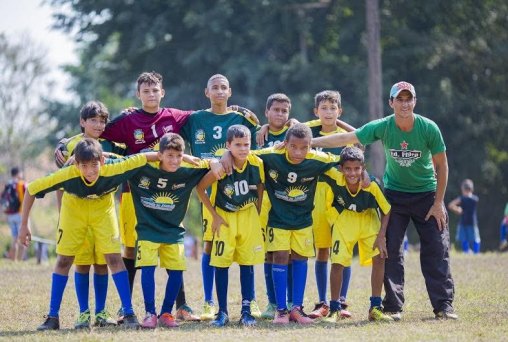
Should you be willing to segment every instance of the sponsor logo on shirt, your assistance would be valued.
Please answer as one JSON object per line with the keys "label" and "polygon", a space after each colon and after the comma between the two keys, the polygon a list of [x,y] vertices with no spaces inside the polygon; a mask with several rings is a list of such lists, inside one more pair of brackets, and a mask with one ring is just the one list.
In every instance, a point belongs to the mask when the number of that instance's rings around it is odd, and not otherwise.
{"label": "sponsor logo on shirt", "polygon": [[144,139],[144,133],[142,129],[135,129],[133,133],[135,140],[135,144],[142,144],[146,143]]}
{"label": "sponsor logo on shirt", "polygon": [[138,187],[141,188],[145,189],[149,189],[150,181],[150,179],[146,177],[142,177],[139,182]]}
{"label": "sponsor logo on shirt", "polygon": [[302,186],[297,186],[299,187],[289,187],[284,191],[276,190],[275,192],[275,196],[280,199],[289,202],[300,202],[306,200],[308,196],[307,193],[308,193],[308,189],[306,187]]}
{"label": "sponsor logo on shirt", "polygon": [[404,141],[400,143],[401,149],[389,149],[390,155],[401,167],[410,167],[415,161],[421,157],[422,152],[417,150],[412,150],[408,149],[409,143]]}
{"label": "sponsor logo on shirt", "polygon": [[301,182],[309,182],[314,180],[316,178],[314,177],[310,177],[304,178],[306,177],[302,178],[301,177]]}
{"label": "sponsor logo on shirt", "polygon": [[179,184],[173,184],[172,186],[172,190],[178,190],[176,189],[184,188],[186,184],[187,183],[181,183]]}
{"label": "sponsor logo on shirt", "polygon": [[141,197],[141,202],[144,207],[151,209],[167,211],[173,211],[176,206],[176,203],[179,202],[177,196],[167,193],[159,193],[161,194],[156,194],[151,197]]}

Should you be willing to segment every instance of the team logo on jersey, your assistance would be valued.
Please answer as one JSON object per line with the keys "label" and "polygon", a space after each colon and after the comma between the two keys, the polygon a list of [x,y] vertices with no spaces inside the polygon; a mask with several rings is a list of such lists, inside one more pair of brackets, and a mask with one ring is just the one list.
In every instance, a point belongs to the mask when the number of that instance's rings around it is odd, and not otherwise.
{"label": "team logo on jersey", "polygon": [[154,195],[151,197],[141,197],[141,202],[144,207],[151,209],[167,211],[173,211],[179,201],[177,196],[169,193],[160,193]]}
{"label": "team logo on jersey", "polygon": [[133,133],[135,140],[135,144],[141,144],[145,143],[144,137],[144,133],[142,129],[135,129],[133,132]]}
{"label": "team logo on jersey", "polygon": [[343,207],[345,206],[345,202],[341,195],[338,195],[336,198],[336,202],[341,206]]}
{"label": "team logo on jersey", "polygon": [[174,132],[173,131],[173,125],[168,125],[170,126],[164,126],[163,129],[164,133]]}
{"label": "team logo on jersey", "polygon": [[278,174],[279,173],[275,170],[271,169],[272,170],[269,170],[268,174],[271,179],[275,182],[277,182]]}
{"label": "team logo on jersey", "polygon": [[280,199],[289,202],[300,202],[306,200],[308,196],[307,195],[308,190],[306,187],[302,186],[292,186],[294,187],[289,187],[284,191],[276,190],[275,192],[275,196]]}
{"label": "team logo on jersey", "polygon": [[205,131],[202,129],[198,129],[195,133],[195,144],[204,144],[205,142]]}
{"label": "team logo on jersey", "polygon": [[390,155],[400,166],[405,167],[410,167],[415,161],[421,157],[422,152],[417,150],[412,150],[408,149],[409,145],[405,140],[400,143],[401,149],[389,149]]}
{"label": "team logo on jersey", "polygon": [[148,189],[149,189],[150,183],[150,179],[147,177],[141,177],[141,178],[138,185],[139,188]]}
{"label": "team logo on jersey", "polygon": [[232,198],[235,192],[233,185],[229,184],[228,184],[224,187],[223,192],[228,198]]}

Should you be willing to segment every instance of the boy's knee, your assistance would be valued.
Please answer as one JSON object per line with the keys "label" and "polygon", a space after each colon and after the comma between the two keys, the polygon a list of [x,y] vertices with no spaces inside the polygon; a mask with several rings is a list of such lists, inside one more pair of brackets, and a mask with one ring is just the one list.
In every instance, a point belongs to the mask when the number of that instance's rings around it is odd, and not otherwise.
{"label": "boy's knee", "polygon": [[74,260],[74,256],[67,256],[59,255],[58,254],[57,259],[55,266],[55,273],[57,273],[67,275],[71,267]]}
{"label": "boy's knee", "polygon": [[211,254],[212,246],[212,242],[208,241],[205,241],[204,243],[203,250],[205,254],[209,255]]}
{"label": "boy's knee", "polygon": [[113,274],[120,271],[125,270],[125,266],[121,257],[120,254],[114,253],[116,254],[105,254],[105,258],[107,262],[107,264],[110,268]]}

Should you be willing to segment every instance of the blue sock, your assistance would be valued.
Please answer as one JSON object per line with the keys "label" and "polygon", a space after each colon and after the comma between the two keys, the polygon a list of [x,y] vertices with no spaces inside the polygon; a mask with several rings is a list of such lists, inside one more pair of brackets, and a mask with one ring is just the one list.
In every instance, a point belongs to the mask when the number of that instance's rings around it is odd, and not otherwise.
{"label": "blue sock", "polygon": [[463,241],[462,244],[462,249],[464,253],[468,253],[469,251],[469,245],[468,241]]}
{"label": "blue sock", "polygon": [[251,269],[252,277],[253,281],[252,279],[253,284],[252,289],[251,300],[256,300],[256,296],[255,283],[255,272],[254,267],[252,264],[250,267]]}
{"label": "blue sock", "polygon": [[382,298],[380,297],[370,297],[370,308],[376,307],[380,307],[382,302]]}
{"label": "blue sock", "polygon": [[75,288],[77,299],[79,306],[80,314],[88,310],[89,310],[89,273],[83,273],[75,272],[74,275]]}
{"label": "blue sock", "polygon": [[212,266],[210,266],[210,262],[211,256],[203,252],[201,265],[202,271],[204,294],[205,302],[213,303],[213,285],[215,268]]}
{"label": "blue sock", "polygon": [[226,268],[220,267],[215,267],[215,276],[216,290],[219,307],[219,311],[222,311],[228,314],[227,302],[228,282],[228,274],[229,268],[225,267]]}
{"label": "blue sock", "polygon": [[307,260],[292,260],[293,266],[293,306],[303,306],[303,301],[306,283],[307,275],[307,271],[308,267]]}
{"label": "blue sock", "polygon": [[141,269],[141,283],[145,307],[145,311],[156,315],[155,300],[155,266],[142,266]]}
{"label": "blue sock", "polygon": [[287,309],[286,296],[286,291],[288,283],[288,265],[272,264],[272,274],[277,307],[277,309],[282,310]]}
{"label": "blue sock", "polygon": [[94,273],[94,279],[95,305],[95,312],[96,314],[104,310],[107,296],[108,286],[108,274],[101,275],[101,274]]}
{"label": "blue sock", "polygon": [[175,300],[182,285],[183,279],[183,271],[179,270],[168,270],[167,268],[168,280],[166,286],[164,301],[161,309],[160,314],[167,313],[171,313],[172,311]]}
{"label": "blue sock", "polygon": [[66,285],[69,276],[62,275],[54,273],[52,275],[52,284],[51,289],[50,306],[48,316],[53,317],[59,317],[59,311],[62,300],[63,295]]}
{"label": "blue sock", "polygon": [[242,298],[242,306],[241,311],[242,313],[246,312],[250,314],[251,313],[250,306],[250,302],[252,301],[253,297],[252,297],[254,285],[254,273],[253,266],[240,265],[240,278]]}
{"label": "blue sock", "polygon": [[315,264],[315,273],[317,288],[318,292],[319,302],[325,302],[326,304],[327,281],[328,269],[328,262],[326,261],[316,261]]}
{"label": "blue sock", "polygon": [[291,261],[290,259],[287,269],[287,302],[293,302],[293,266]]}
{"label": "blue sock", "polygon": [[482,243],[478,242],[475,241],[473,244],[473,253],[476,254],[480,253],[480,244]]}
{"label": "blue sock", "polygon": [[341,305],[339,301],[330,300],[330,311],[337,311],[341,310]]}
{"label": "blue sock", "polygon": [[133,308],[132,306],[130,289],[128,272],[125,270],[116,273],[112,275],[113,280],[117,289],[121,302],[124,314],[129,315],[134,314]]}
{"label": "blue sock", "polygon": [[342,285],[340,293],[340,298],[342,298],[346,299],[350,282],[351,274],[351,268],[350,266],[348,267],[344,267],[343,272],[343,276]]}
{"label": "blue sock", "polygon": [[274,304],[276,304],[275,294],[274,287],[272,271],[272,264],[266,263],[264,265],[264,272],[267,295],[269,303]]}
{"label": "blue sock", "polygon": [[502,241],[507,239],[507,227],[503,222],[500,227],[500,240]]}

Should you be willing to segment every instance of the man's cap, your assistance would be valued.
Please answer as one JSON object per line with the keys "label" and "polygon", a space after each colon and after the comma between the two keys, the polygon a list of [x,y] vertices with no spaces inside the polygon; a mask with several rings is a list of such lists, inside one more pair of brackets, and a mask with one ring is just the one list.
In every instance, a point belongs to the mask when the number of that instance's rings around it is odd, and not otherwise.
{"label": "man's cap", "polygon": [[416,94],[415,89],[413,85],[407,82],[403,81],[400,82],[396,83],[392,86],[392,87],[390,91],[390,97],[393,98],[397,97],[401,91],[406,90],[410,91],[413,97],[416,97]]}

